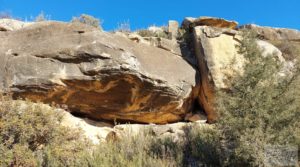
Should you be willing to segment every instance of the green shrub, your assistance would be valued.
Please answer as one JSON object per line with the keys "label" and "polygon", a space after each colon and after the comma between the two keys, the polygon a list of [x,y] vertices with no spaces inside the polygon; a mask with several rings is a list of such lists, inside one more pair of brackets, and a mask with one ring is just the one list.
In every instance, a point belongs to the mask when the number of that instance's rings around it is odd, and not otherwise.
{"label": "green shrub", "polygon": [[102,22],[98,19],[92,16],[86,14],[82,14],[78,17],[72,17],[74,18],[70,21],[73,22],[79,22],[87,25],[92,26],[96,28],[100,28],[98,29],[102,30],[102,25],[101,27]]}
{"label": "green shrub", "polygon": [[[126,132],[126,135],[119,140],[115,142],[109,142],[102,145],[100,144],[93,153],[93,155],[89,161],[91,166],[100,167],[113,167],[134,166],[157,167],[157,166],[164,167],[178,166],[176,162],[170,154],[166,154],[163,156],[158,153],[158,149],[160,149],[164,146],[159,144],[162,144],[156,141],[158,140],[152,136],[149,132],[149,130],[145,129],[140,132],[139,134],[135,135],[131,135],[130,132]],[[162,141],[165,139],[161,139]]]}
{"label": "green shrub", "polygon": [[243,53],[247,62],[245,66],[244,73],[233,80],[231,89],[226,91],[219,90],[218,95],[218,100],[217,104],[220,115],[220,119],[216,126],[221,133],[220,136],[222,145],[221,149],[223,153],[221,159],[223,166],[260,166],[264,164],[264,148],[268,145],[295,146],[300,146],[300,86],[299,69],[297,68],[292,76],[283,77],[279,77],[278,73],[282,67],[273,56],[262,57],[262,52],[258,47],[255,41],[255,35],[250,32],[244,32],[244,38],[241,43],[240,52]]}
{"label": "green shrub", "polygon": [[25,101],[15,101],[5,97],[0,99],[0,166],[24,166],[28,167],[45,166],[57,167],[70,166],[110,167],[136,166],[155,167],[172,167],[191,166],[196,163],[199,167],[204,164],[217,164],[205,158],[214,158],[212,146],[218,142],[214,137],[214,131],[206,131],[205,128],[199,128],[193,127],[187,128],[186,133],[180,140],[175,140],[171,137],[154,136],[152,129],[144,129],[134,136],[130,131],[125,131],[123,136],[119,139],[115,141],[100,144],[96,146],[91,144],[88,140],[83,137],[81,131],[77,129],[71,129],[61,126],[62,114],[56,110],[45,105],[32,103]]}
{"label": "green shrub", "polygon": [[43,105],[26,102],[7,100],[1,100],[0,105],[0,166],[77,166],[87,164],[87,161],[84,161],[85,155],[87,155],[87,147],[89,147],[88,141],[82,136],[80,130],[72,129],[74,130],[61,126],[60,122],[62,117],[59,112]]}
{"label": "green shrub", "polygon": [[190,149],[187,151],[190,155],[190,158],[194,161],[193,163],[198,165],[196,166],[221,166],[220,159],[221,154],[220,145],[221,144],[218,132],[215,128],[200,127],[196,126],[197,127],[187,127],[190,128],[186,130],[186,139],[188,143],[186,143],[186,148]]}

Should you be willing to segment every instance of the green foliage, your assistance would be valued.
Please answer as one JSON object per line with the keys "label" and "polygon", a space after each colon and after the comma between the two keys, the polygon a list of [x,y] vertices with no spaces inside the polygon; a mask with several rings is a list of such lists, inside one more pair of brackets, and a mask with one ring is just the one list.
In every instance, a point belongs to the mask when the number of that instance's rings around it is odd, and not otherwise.
{"label": "green foliage", "polygon": [[81,132],[78,130],[71,130],[60,125],[61,115],[55,110],[45,106],[28,102],[15,101],[9,100],[1,100],[0,105],[0,166],[69,166],[76,166],[87,164],[83,159],[87,153],[86,147],[89,146],[88,142],[81,136]]}
{"label": "green foliage", "polygon": [[220,136],[222,145],[221,149],[224,154],[221,158],[222,164],[226,166],[261,166],[264,162],[264,148],[268,145],[277,145],[286,146],[293,145],[300,146],[300,99],[299,70],[297,67],[292,76],[280,77],[278,74],[283,66],[276,60],[276,55],[262,56],[262,52],[258,47],[255,41],[255,35],[250,32],[244,32],[244,37],[241,43],[240,51],[244,56],[247,62],[245,66],[243,74],[234,78],[232,87],[226,91],[219,90],[218,95],[218,100],[217,104],[220,115],[220,120],[217,126],[221,133]]}
{"label": "green foliage", "polygon": [[102,24],[101,20],[98,19],[90,15],[84,14],[82,14],[78,17],[72,17],[74,18],[70,21],[73,22],[78,22],[91,26],[96,27],[94,28],[99,28],[101,31],[102,29],[101,23]]}
{"label": "green foliage", "polygon": [[115,141],[103,143],[96,146],[89,143],[82,135],[81,130],[71,129],[61,126],[62,115],[56,110],[44,105],[21,101],[15,101],[8,99],[1,99],[0,104],[0,166],[24,166],[28,167],[45,166],[57,167],[70,166],[111,167],[136,166],[155,167],[172,167],[191,166],[191,164],[203,164],[201,160],[206,160],[200,155],[206,155],[206,149],[210,149],[210,146],[215,144],[216,140],[205,135],[203,129],[191,128],[187,128],[186,133],[180,140],[175,140],[171,137],[160,137],[154,135],[152,129],[145,129],[134,135],[128,131],[125,132],[121,139]]}
{"label": "green foliage", "polygon": [[92,157],[89,161],[91,166],[100,167],[113,167],[134,166],[156,167],[159,166],[163,167],[170,166],[176,166],[176,164],[172,158],[173,157],[160,157],[155,155],[150,149],[152,145],[156,144],[154,138],[148,132],[148,130],[146,130],[136,135],[132,135],[128,134],[118,141],[114,142],[109,142],[104,145],[99,145],[94,152]]}
{"label": "green foliage", "polygon": [[193,127],[193,128],[188,130],[187,137],[188,142],[187,145],[188,146],[190,150],[188,151],[191,156],[194,160],[197,165],[199,166],[203,165],[210,166],[221,166],[220,159],[220,157],[222,153],[220,149],[220,144],[221,144],[219,136],[219,132],[214,128],[197,127]]}

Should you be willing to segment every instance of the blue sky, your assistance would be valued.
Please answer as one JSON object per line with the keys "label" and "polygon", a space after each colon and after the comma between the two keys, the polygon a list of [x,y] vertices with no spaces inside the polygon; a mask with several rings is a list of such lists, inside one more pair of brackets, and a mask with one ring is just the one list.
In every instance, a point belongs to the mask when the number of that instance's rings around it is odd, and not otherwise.
{"label": "blue sky", "polygon": [[0,0],[0,11],[10,12],[14,17],[18,17],[23,19],[32,17],[38,15],[42,10],[46,14],[51,16],[51,19],[56,20],[67,21],[71,20],[72,16],[77,16],[83,13],[89,14],[102,19],[104,29],[109,30],[116,29],[118,24],[128,20],[130,23],[132,29],[146,28],[151,25],[165,25],[169,19],[182,21],[184,17],[189,16],[197,17],[200,16],[215,16],[238,21],[240,24],[253,23],[261,25],[279,27],[285,27],[289,28],[300,29],[300,0],[121,0],[37,0]]}

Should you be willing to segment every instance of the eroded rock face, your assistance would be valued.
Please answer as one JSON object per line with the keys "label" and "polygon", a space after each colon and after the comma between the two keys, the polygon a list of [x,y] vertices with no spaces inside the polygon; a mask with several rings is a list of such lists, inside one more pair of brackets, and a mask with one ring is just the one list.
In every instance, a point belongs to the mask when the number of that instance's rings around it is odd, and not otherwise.
{"label": "eroded rock face", "polygon": [[143,44],[138,44],[125,37],[103,32],[88,26],[80,24],[70,24],[55,22],[40,22],[16,31],[1,34],[0,53],[0,89],[13,92],[15,97],[27,98],[36,101],[66,105],[70,111],[95,119],[129,121],[147,123],[165,123],[183,120],[186,113],[191,111],[193,101],[197,95],[196,71],[184,60],[179,56],[165,50]]}
{"label": "eroded rock face", "polygon": [[196,18],[188,17],[183,21],[182,26],[185,29],[190,29],[197,26],[209,26],[213,27],[222,28],[235,29],[238,24],[236,21],[231,21],[220,18],[208,17],[202,17]]}
{"label": "eroded rock face", "polygon": [[[243,60],[243,58],[237,51],[235,47],[238,43],[238,41],[234,39],[236,32],[232,32],[233,35],[228,35],[222,32],[222,29],[217,29],[205,26],[199,26],[194,28],[195,48],[196,53],[198,61],[198,65],[201,77],[200,80],[201,83],[199,95],[199,102],[207,114],[208,122],[214,122],[216,119],[216,114],[214,108],[215,91],[215,87],[219,88],[223,88],[227,87],[226,82],[228,75],[232,74],[233,70],[237,70],[241,68]],[[233,67],[229,67],[233,60],[237,60],[237,63],[233,63],[234,65]]]}
{"label": "eroded rock face", "polygon": [[[216,28],[205,26],[199,26],[194,28],[194,33],[195,49],[198,61],[198,65],[200,73],[200,83],[199,102],[207,114],[207,118],[210,123],[215,121],[217,116],[215,112],[215,98],[216,90],[221,89],[226,89],[230,88],[232,79],[236,74],[236,72],[243,73],[243,68],[245,63],[245,59],[243,55],[239,54],[237,46],[241,43],[240,42],[241,37],[238,31],[225,29]],[[283,63],[285,62],[281,52],[276,47],[269,43],[265,41],[258,40],[257,43],[259,47],[262,51],[262,56],[267,56],[272,54],[276,55],[278,60]]]}

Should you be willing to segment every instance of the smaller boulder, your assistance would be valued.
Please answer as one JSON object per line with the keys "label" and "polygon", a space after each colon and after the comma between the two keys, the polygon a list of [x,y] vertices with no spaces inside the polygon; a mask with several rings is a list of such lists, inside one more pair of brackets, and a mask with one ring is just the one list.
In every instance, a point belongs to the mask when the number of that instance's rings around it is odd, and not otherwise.
{"label": "smaller boulder", "polygon": [[176,39],[178,36],[179,27],[179,23],[177,21],[171,20],[168,22],[168,34],[170,34],[172,40],[176,40]]}
{"label": "smaller boulder", "polygon": [[200,26],[207,26],[221,28],[235,29],[237,27],[238,23],[239,22],[234,21],[226,20],[222,18],[208,17],[204,17],[194,18],[188,17],[186,18],[185,18],[182,24],[182,28],[191,30],[193,27]]}

